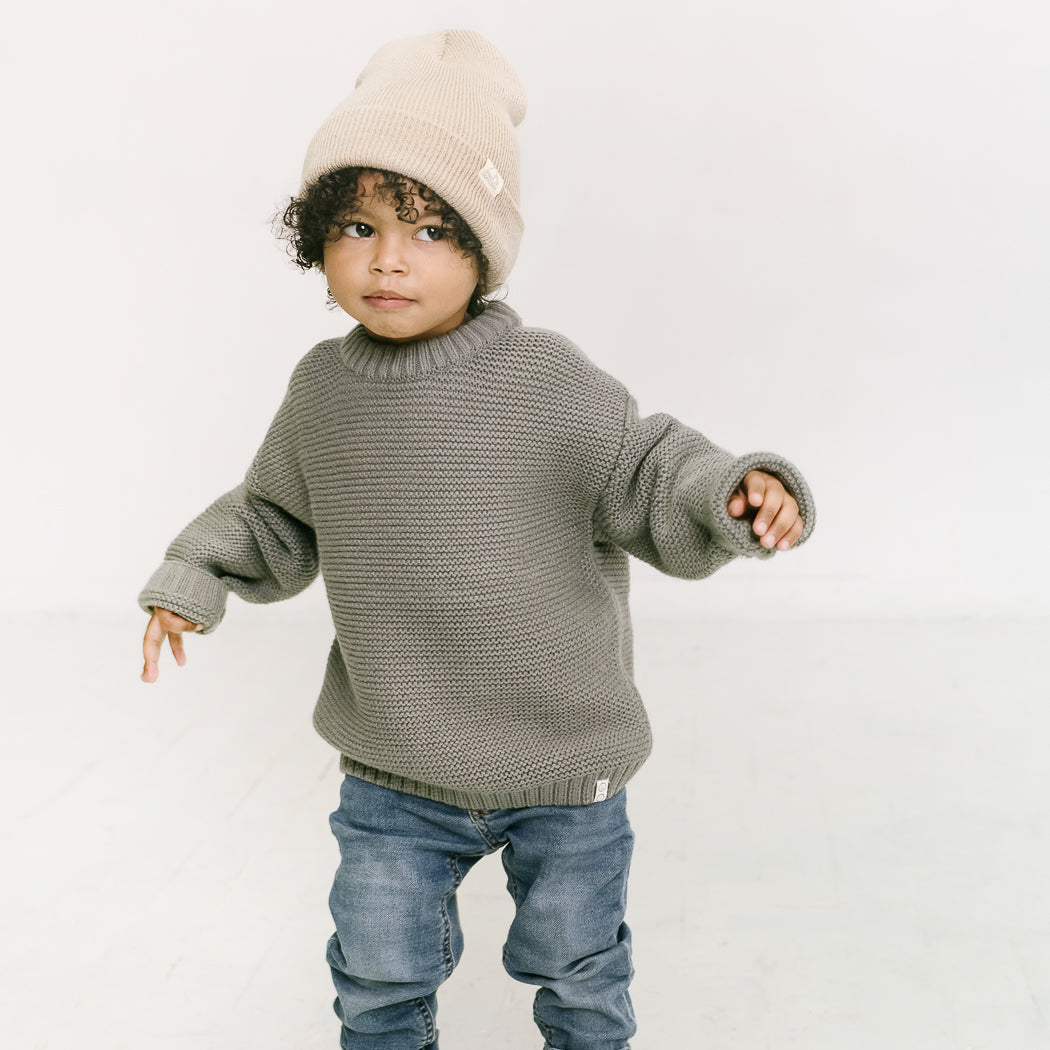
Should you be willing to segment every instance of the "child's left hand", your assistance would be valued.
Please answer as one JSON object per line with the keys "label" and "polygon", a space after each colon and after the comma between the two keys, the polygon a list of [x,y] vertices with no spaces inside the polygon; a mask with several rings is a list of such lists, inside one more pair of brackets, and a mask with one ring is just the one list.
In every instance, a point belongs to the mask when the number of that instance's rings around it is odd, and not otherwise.
{"label": "child's left hand", "polygon": [[727,509],[730,516],[736,518],[746,515],[753,516],[753,530],[760,538],[761,545],[767,549],[775,547],[782,551],[790,549],[801,535],[804,526],[797,503],[777,478],[760,471],[750,471],[730,498]]}

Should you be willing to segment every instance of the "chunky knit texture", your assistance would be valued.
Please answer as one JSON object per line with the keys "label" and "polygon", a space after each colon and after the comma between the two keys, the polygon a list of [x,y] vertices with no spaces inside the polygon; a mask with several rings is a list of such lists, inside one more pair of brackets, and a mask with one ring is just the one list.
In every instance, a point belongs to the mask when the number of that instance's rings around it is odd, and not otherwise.
{"label": "chunky knit texture", "polygon": [[215,502],[180,534],[139,598],[143,609],[163,606],[213,630],[222,619],[229,590],[258,603],[290,598],[323,573],[336,632],[313,722],[321,735],[342,753],[342,770],[384,786],[469,808],[586,804],[622,789],[651,750],[648,720],[633,680],[628,552],[674,577],[703,578],[738,555],[772,558],[745,522],[729,518],[725,505],[746,472],[756,468],[779,476],[801,505],[806,539],[814,526],[814,507],[807,484],[790,462],[767,452],[736,458],[665,413],[642,418],[626,389],[555,332],[523,327],[514,311],[499,303],[458,329],[432,340],[396,346],[374,342],[363,328],[314,346],[295,369],[287,394],[242,484]]}

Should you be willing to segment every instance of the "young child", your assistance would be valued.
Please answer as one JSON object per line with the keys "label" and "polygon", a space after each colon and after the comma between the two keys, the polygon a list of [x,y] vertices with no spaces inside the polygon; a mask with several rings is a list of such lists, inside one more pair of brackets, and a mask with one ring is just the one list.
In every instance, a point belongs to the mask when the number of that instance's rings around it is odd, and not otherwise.
{"label": "young child", "polygon": [[315,727],[341,754],[342,798],[330,821],[342,853],[330,900],[336,929],[328,947],[344,1050],[436,1049],[435,995],[462,952],[455,890],[479,858],[500,850],[516,909],[503,960],[512,977],[537,986],[534,1015],[548,1050],[623,1050],[636,1029],[630,1001],[630,932],[623,919],[633,837],[625,812],[625,786],[650,753],[649,724],[632,677],[632,637],[628,606],[628,554],[677,577],[703,578],[737,556],[768,557],[804,542],[815,523],[811,494],[795,467],[772,453],[734,457],[666,414],[641,418],[627,390],[556,332],[526,327],[508,305],[486,301],[511,270],[521,236],[515,127],[525,114],[524,91],[504,55],[476,32],[448,31],[387,44],[369,62],[352,93],[321,127],[308,149],[302,187],[284,215],[300,266],[323,271],[332,298],[359,324],[345,336],[320,343],[304,356],[244,481],[209,507],[177,537],[139,598],[151,618],[145,636],[143,681],[155,682],[164,637],[183,664],[182,632],[217,628],[230,590],[255,603],[289,598],[323,575],[336,632],[314,718]]}

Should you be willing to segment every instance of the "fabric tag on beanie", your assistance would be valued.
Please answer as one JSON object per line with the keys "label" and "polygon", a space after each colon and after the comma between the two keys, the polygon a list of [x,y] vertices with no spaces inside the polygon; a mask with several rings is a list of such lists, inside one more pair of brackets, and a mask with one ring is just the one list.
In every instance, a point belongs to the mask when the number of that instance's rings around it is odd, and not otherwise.
{"label": "fabric tag on beanie", "polygon": [[486,165],[478,173],[479,177],[492,196],[497,196],[502,190],[505,182],[492,161],[488,159]]}

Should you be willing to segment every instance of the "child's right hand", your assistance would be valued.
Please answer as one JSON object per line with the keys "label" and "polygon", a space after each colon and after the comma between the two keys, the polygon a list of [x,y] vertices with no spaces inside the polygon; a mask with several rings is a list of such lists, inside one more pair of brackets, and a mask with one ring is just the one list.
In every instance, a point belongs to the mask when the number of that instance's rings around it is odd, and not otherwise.
{"label": "child's right hand", "polygon": [[159,673],[159,659],[165,636],[169,639],[172,652],[178,665],[185,665],[186,659],[181,634],[186,631],[195,632],[201,630],[203,626],[194,623],[169,610],[159,608],[155,608],[147,627],[143,642],[143,651],[145,663],[141,678],[142,682],[151,683],[157,680]]}

